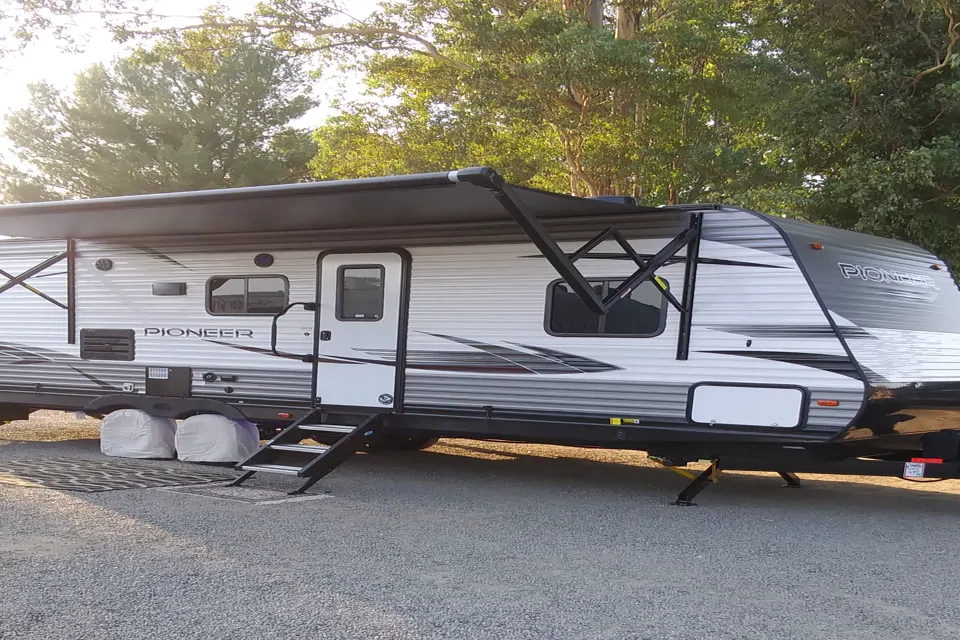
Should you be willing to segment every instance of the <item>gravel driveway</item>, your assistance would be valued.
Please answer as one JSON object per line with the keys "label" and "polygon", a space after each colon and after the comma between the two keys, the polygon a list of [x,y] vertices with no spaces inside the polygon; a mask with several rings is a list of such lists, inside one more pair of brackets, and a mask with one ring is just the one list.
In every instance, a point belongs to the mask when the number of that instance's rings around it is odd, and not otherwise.
{"label": "gravel driveway", "polygon": [[[222,638],[425,639],[720,639],[959,638],[960,630],[960,481],[921,485],[899,481],[805,476],[806,490],[784,490],[775,475],[727,473],[689,509],[666,504],[686,481],[635,453],[446,440],[424,452],[356,456],[314,487],[323,499],[273,504],[248,504],[155,488],[84,494],[0,485],[0,639],[218,639]],[[0,461],[63,457],[99,459],[96,421],[75,422],[72,416],[46,413],[0,428]],[[256,478],[249,486],[262,489],[289,489],[290,478]]]}

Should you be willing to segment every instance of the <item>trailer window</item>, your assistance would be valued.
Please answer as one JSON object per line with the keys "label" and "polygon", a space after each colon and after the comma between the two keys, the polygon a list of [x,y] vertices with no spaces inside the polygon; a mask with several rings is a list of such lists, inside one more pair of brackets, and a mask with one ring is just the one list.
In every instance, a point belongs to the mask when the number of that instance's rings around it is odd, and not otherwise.
{"label": "trailer window", "polygon": [[[607,314],[599,315],[590,311],[564,281],[555,281],[548,286],[545,326],[548,333],[559,336],[599,336],[650,337],[661,334],[665,326],[666,310],[664,297],[659,289],[653,282],[643,281],[631,293],[628,299],[619,301]],[[623,280],[615,279],[596,280],[592,279],[588,282],[602,299],[619,286]]]}
{"label": "trailer window", "polygon": [[336,316],[339,321],[378,321],[382,318],[384,302],[384,267],[380,265],[349,265],[338,268]]}
{"label": "trailer window", "polygon": [[284,276],[224,276],[211,278],[207,283],[206,292],[206,300],[207,312],[212,315],[273,315],[282,311],[287,304],[289,291],[289,282]]}

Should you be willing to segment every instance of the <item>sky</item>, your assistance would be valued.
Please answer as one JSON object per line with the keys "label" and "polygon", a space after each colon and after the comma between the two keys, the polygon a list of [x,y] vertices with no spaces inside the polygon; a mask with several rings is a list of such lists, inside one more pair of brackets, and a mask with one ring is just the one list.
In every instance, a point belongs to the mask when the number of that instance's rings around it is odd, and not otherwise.
{"label": "sky", "polygon": [[[98,62],[106,62],[124,53],[124,47],[116,43],[97,16],[78,20],[78,27],[73,34],[86,43],[80,53],[63,51],[59,43],[51,38],[40,39],[20,55],[5,58],[0,66],[0,117],[4,117],[11,111],[26,105],[29,98],[27,85],[33,82],[46,81],[62,89],[68,90],[72,86],[75,75],[83,69]],[[158,0],[157,4],[165,15],[196,16],[199,2],[187,0]],[[359,91],[356,82],[344,82],[342,77],[332,74],[318,84],[316,94],[321,101],[328,99],[336,90],[330,88],[343,83],[347,93]],[[361,17],[368,14],[378,5],[378,0],[348,0],[351,15]],[[322,104],[296,124],[300,126],[319,125],[332,110]],[[241,14],[253,9],[259,0],[229,0],[230,11]],[[6,141],[0,134],[0,155],[9,150]]]}

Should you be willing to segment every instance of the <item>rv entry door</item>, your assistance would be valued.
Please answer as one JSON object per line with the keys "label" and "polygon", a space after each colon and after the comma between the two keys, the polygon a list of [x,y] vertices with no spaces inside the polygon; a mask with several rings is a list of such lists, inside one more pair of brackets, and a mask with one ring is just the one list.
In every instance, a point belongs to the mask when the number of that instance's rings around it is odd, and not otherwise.
{"label": "rv entry door", "polygon": [[401,314],[401,293],[403,277],[403,259],[398,253],[333,253],[321,255],[319,263],[319,321],[317,377],[317,396],[323,406],[343,406],[388,409],[393,407],[397,372],[395,363]]}

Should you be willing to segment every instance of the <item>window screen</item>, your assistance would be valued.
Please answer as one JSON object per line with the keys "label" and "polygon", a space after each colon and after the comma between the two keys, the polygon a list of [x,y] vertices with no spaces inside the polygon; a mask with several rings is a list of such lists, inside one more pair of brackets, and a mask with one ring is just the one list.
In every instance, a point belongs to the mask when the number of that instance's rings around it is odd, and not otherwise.
{"label": "window screen", "polygon": [[337,295],[337,319],[343,321],[377,321],[381,319],[383,314],[384,294],[384,268],[380,265],[341,266],[338,272]]}
{"label": "window screen", "polygon": [[[636,286],[628,298],[621,300],[606,314],[597,314],[590,311],[564,281],[558,281],[551,284],[548,289],[546,328],[549,334],[565,336],[587,336],[592,335],[650,337],[663,332],[666,315],[663,294],[652,281],[645,281]],[[600,297],[604,298],[623,281],[615,279],[597,280],[592,278],[589,282]]]}
{"label": "window screen", "polygon": [[207,283],[207,312],[213,315],[273,315],[280,312],[287,305],[289,286],[288,280],[282,276],[225,276],[211,278]]}

